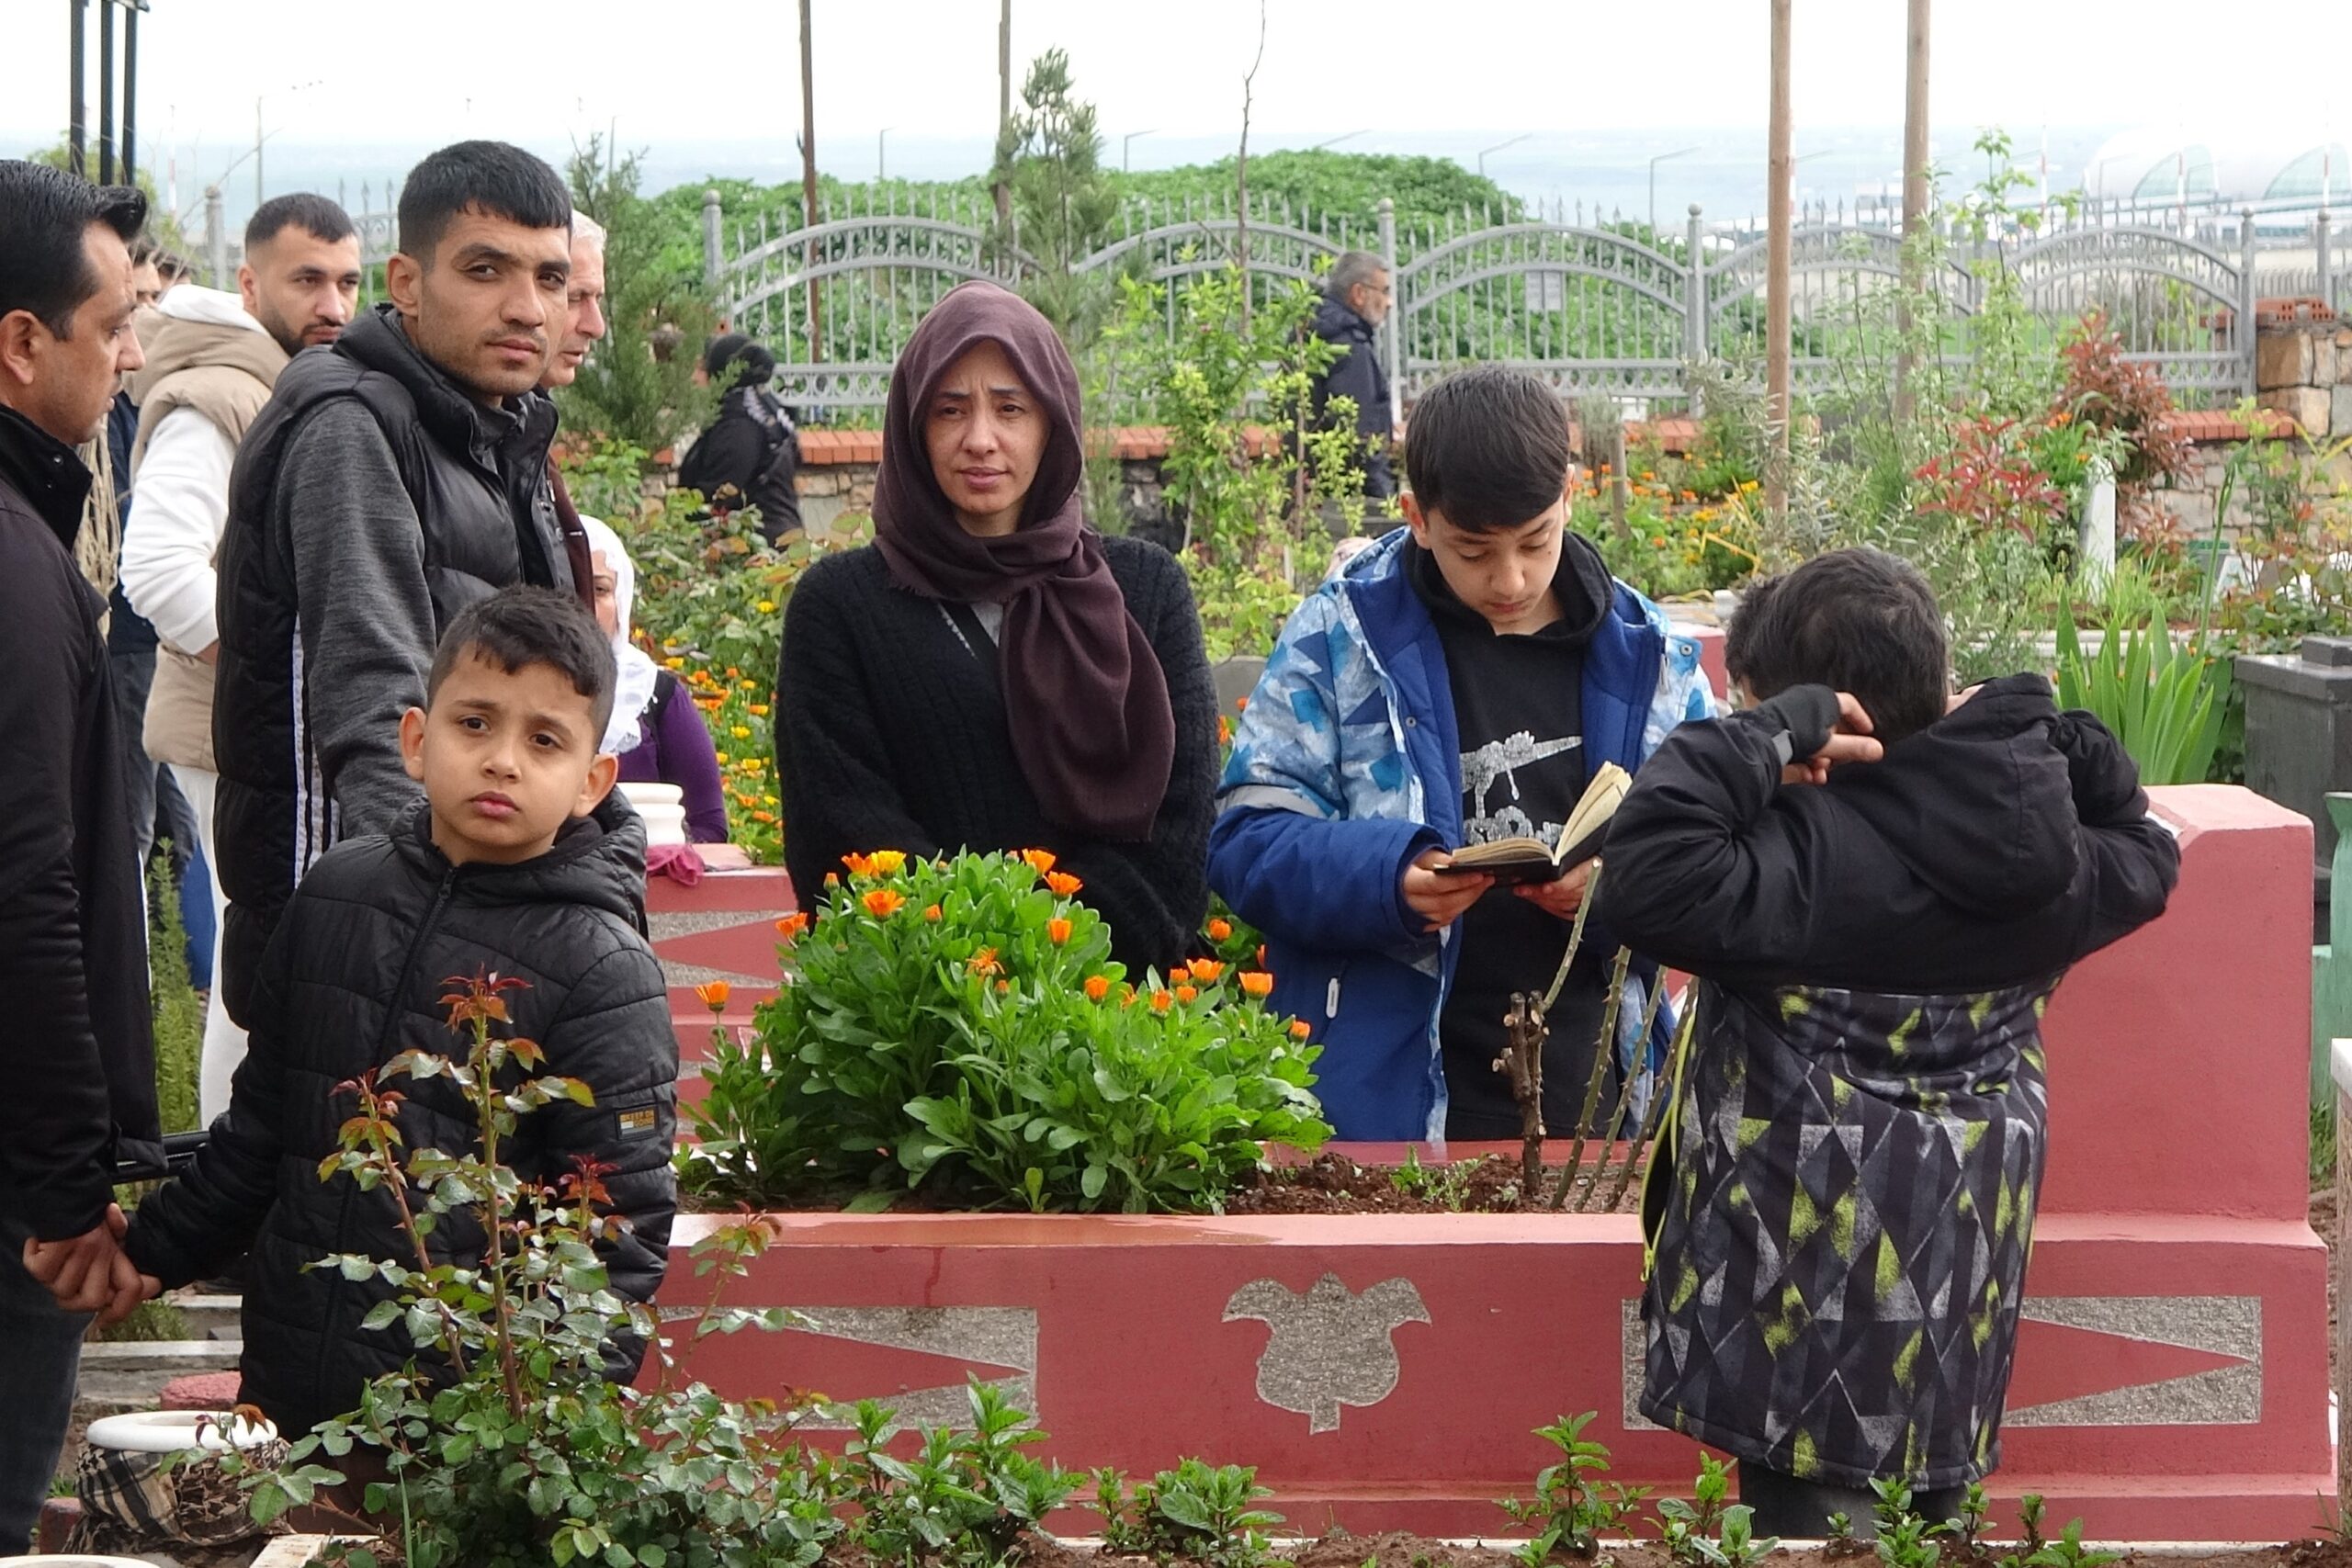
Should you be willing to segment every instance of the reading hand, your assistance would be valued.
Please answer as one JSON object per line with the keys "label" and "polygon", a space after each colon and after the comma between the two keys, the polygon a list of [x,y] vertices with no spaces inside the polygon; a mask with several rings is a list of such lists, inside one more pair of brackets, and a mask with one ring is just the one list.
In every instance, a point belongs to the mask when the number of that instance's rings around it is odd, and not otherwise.
{"label": "reading hand", "polygon": [[1597,861],[1586,861],[1564,875],[1551,882],[1521,885],[1512,889],[1516,895],[1564,920],[1573,920],[1582,903]]}
{"label": "reading hand", "polygon": [[1442,875],[1432,868],[1448,863],[1452,857],[1446,851],[1433,849],[1423,852],[1404,873],[1400,880],[1400,892],[1406,905],[1428,922],[1428,931],[1436,931],[1452,923],[1494,885],[1493,876],[1483,874]]}

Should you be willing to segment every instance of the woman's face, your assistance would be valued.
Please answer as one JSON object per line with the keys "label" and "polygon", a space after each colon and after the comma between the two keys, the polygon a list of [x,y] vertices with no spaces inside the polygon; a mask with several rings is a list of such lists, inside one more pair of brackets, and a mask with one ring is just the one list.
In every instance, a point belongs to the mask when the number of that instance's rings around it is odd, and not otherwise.
{"label": "woman's face", "polygon": [[1051,422],[1041,403],[1022,380],[1001,346],[985,342],[967,352],[949,367],[922,413],[926,447],[936,480],[967,532],[982,538],[1013,534],[1051,433]]}
{"label": "woman's face", "polygon": [[605,554],[599,552],[592,555],[592,580],[596,621],[609,639],[619,636],[618,610],[616,596],[616,573]]}

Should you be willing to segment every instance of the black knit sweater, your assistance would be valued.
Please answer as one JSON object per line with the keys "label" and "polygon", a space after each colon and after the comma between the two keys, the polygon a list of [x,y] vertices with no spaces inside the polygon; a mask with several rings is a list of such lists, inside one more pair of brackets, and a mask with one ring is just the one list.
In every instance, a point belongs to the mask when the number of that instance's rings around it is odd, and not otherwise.
{"label": "black knit sweater", "polygon": [[1163,667],[1174,712],[1177,748],[1168,792],[1148,841],[1109,842],[1048,823],[1016,760],[1001,685],[936,603],[897,588],[876,550],[867,547],[819,561],[797,585],[787,606],[778,678],[776,736],[787,867],[801,903],[812,908],[844,854],[891,848],[926,858],[966,849],[987,852],[1045,847],[1085,884],[1080,897],[1112,926],[1114,955],[1135,974],[1147,965],[1165,971],[1189,953],[1208,904],[1204,864],[1216,773],[1216,700],[1188,579],[1178,561],[1156,546],[1114,536],[1102,542],[1114,578]]}

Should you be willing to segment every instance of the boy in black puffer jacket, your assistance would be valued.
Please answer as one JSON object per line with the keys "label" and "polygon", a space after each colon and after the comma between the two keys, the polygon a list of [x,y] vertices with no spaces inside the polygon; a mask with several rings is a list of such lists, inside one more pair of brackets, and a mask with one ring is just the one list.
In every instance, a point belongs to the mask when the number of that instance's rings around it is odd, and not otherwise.
{"label": "boy in black puffer jacket", "polygon": [[[539,1043],[546,1074],[582,1080],[594,1094],[592,1107],[560,1101],[522,1117],[503,1157],[527,1181],[548,1185],[594,1160],[622,1224],[601,1248],[616,1292],[642,1303],[662,1280],[676,1195],[672,1169],[677,1052],[661,971],[644,935],[642,821],[610,792],[617,761],[597,752],[614,696],[611,647],[577,602],[548,589],[514,587],[478,602],[454,617],[431,670],[426,705],[401,720],[403,761],[428,796],[390,833],[341,842],[307,874],[272,939],[255,991],[251,1051],[235,1077],[232,1102],[189,1172],[141,1204],[124,1247],[153,1291],[208,1276],[250,1248],[250,1280],[243,1300],[243,1401],[258,1405],[289,1438],[356,1408],[367,1382],[420,1358],[403,1326],[360,1326],[391,1288],[311,1265],[338,1253],[411,1258],[390,1193],[318,1176],[356,1102],[336,1088],[411,1049],[462,1057],[470,1043],[447,1024],[448,979],[489,971],[527,982],[503,996],[511,1019],[500,1033]],[[401,1079],[399,1118],[407,1149],[475,1150],[474,1114],[447,1077]],[[479,1226],[450,1217],[426,1239],[435,1262],[479,1263],[484,1244]],[[642,1346],[615,1346],[607,1364],[616,1380],[633,1376]]]}
{"label": "boy in black puffer jacket", "polygon": [[2060,711],[2041,675],[2016,675],[1949,697],[1947,635],[1931,590],[1910,565],[1871,549],[1825,554],[1752,592],[1734,625],[1725,659],[1747,711],[1674,731],[1642,769],[1610,829],[1596,913],[1623,942],[1700,977],[1698,1037],[1678,1072],[1672,1161],[1656,1170],[1645,1206],[1657,1252],[1643,1306],[1647,1336],[1644,1416],[1735,1454],[1758,1534],[1823,1536],[1835,1511],[1866,1521],[1875,1479],[1905,1479],[1926,1517],[1949,1517],[1966,1485],[1994,1470],[2044,1155],[2043,1006],[2070,964],[2161,914],[2177,875],[2179,851],[2117,739],[2090,713]]}

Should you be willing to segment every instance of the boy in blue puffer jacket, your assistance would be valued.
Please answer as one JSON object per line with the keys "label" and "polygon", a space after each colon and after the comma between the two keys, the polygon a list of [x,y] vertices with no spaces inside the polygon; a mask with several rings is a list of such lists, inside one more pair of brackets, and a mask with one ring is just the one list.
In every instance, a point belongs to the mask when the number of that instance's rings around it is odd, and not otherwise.
{"label": "boy in blue puffer jacket", "polygon": [[[1407,449],[1407,522],[1303,604],[1288,623],[1239,726],[1210,843],[1210,885],[1267,936],[1276,1009],[1306,1020],[1322,1047],[1317,1090],[1340,1139],[1517,1138],[1521,1121],[1503,1076],[1493,1069],[1511,992],[1544,988],[1560,964],[1590,868],[1549,884],[1498,889],[1490,877],[1438,872],[1455,847],[1527,834],[1552,842],[1601,762],[1635,770],[1675,726],[1716,713],[1693,639],[1672,632],[1659,608],[1610,575],[1594,546],[1567,528],[1570,446],[1566,412],[1545,385],[1525,373],[1489,366],[1448,378],[1419,400]],[[1552,1013],[1544,1065],[1546,1126],[1573,1127],[1593,1070],[1614,943],[1591,930]],[[1628,984],[1611,1077],[1639,1076],[1652,1060],[1639,1035],[1651,975],[1645,965]]]}

